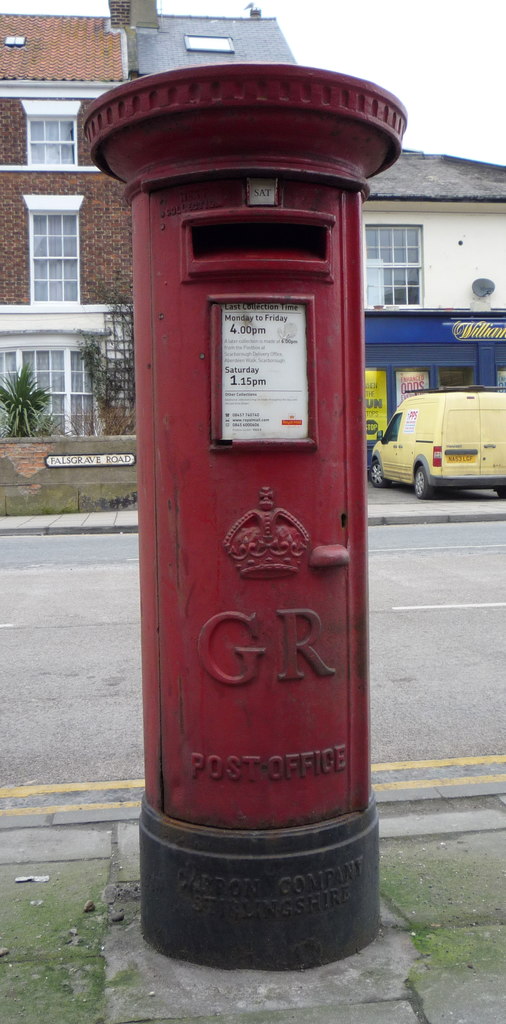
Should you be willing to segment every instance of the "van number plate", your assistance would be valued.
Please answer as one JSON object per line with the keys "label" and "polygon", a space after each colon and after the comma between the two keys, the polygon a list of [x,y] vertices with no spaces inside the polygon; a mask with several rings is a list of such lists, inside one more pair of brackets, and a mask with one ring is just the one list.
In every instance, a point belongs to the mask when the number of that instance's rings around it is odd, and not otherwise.
{"label": "van number plate", "polygon": [[476,455],[467,455],[464,454],[460,455],[447,455],[447,461],[451,463],[471,463],[476,462]]}

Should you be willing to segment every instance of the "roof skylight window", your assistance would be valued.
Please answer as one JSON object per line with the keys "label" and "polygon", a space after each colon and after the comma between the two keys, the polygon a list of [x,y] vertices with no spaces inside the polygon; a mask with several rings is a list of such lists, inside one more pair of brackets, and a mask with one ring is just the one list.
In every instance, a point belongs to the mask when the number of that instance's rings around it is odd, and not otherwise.
{"label": "roof skylight window", "polygon": [[196,51],[217,52],[234,52],[233,40],[229,37],[207,36],[185,35],[186,50]]}
{"label": "roof skylight window", "polygon": [[4,45],[8,47],[15,48],[20,48],[24,46],[26,42],[26,36],[6,36],[4,40]]}

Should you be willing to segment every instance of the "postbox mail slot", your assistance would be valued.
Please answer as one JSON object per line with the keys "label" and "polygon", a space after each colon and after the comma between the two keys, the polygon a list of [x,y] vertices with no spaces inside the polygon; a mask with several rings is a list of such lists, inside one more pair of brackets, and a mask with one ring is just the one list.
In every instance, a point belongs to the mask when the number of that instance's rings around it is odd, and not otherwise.
{"label": "postbox mail slot", "polygon": [[241,259],[251,260],[266,256],[270,259],[305,259],[326,261],[327,257],[328,230],[325,226],[271,221],[253,221],[249,222],[215,223],[204,225],[193,225],[192,230],[192,250],[195,259]]}

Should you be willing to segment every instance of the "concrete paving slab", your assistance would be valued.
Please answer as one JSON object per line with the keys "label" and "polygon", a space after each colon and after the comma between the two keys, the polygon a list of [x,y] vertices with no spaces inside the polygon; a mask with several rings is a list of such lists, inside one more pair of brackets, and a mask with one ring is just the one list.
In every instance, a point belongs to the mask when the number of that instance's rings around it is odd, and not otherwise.
{"label": "concrete paving slab", "polygon": [[466,797],[470,795],[478,796],[499,795],[506,793],[506,781],[480,783],[474,780],[462,786],[449,786],[437,788],[437,795],[446,799],[452,799]]}
{"label": "concrete paving slab", "polygon": [[410,801],[425,800],[432,800],[440,797],[440,793],[435,787],[429,787],[422,789],[417,789],[409,788],[408,782],[405,789],[395,790],[382,790],[377,786],[373,786],[377,803],[405,803]]}
{"label": "concrete paving slab", "polygon": [[139,863],[139,827],[137,823],[133,824],[129,823],[120,823],[117,829],[117,876],[119,880],[124,881],[138,880],[140,874]]}
{"label": "concrete paving slab", "polygon": [[502,1024],[506,1015],[506,989],[504,967],[495,974],[486,973],[477,975],[475,971],[463,968],[459,971],[443,970],[434,970],[415,986],[423,1003],[425,1019],[431,1024]]}
{"label": "concrete paving slab", "polygon": [[113,821],[121,821],[130,820],[140,813],[140,805],[137,807],[126,806],[117,808],[113,807],[105,807],[100,809],[92,808],[88,809],[84,808],[77,811],[63,811],[54,813],[53,822],[56,825],[82,824]]}
{"label": "concrete paving slab", "polygon": [[31,526],[35,526],[43,529],[51,525],[55,522],[58,517],[58,514],[48,514],[44,515],[42,514],[40,515],[32,516],[27,520],[25,520],[25,525]]}
{"label": "concrete paving slab", "polygon": [[[132,919],[126,914],[129,924],[116,926],[108,933],[104,947],[107,969],[106,999],[108,1024],[150,1020],[156,1021],[199,1018],[215,1018],[226,1014],[237,1019],[258,1012],[269,1016],[276,1011],[298,1010],[306,1012],[313,1007],[326,1007],[334,1013],[334,1020],[342,1022],[341,1008],[367,1004],[406,1003],[405,979],[417,956],[407,933],[394,929],[386,929],[374,943],[357,955],[331,965],[302,972],[284,972],[222,971],[176,961],[158,954],[145,943],[141,935],[138,914]],[[360,1015],[349,1020],[360,1021]],[[373,1015],[368,1019],[381,1020]]]}
{"label": "concrete paving slab", "polygon": [[[452,811],[421,815],[409,814],[397,817],[380,817],[379,829],[381,838],[388,838],[423,835],[453,834],[484,830],[488,831],[506,829],[506,814],[499,810],[489,809],[479,810],[467,811]],[[469,795],[468,789],[464,795]]]}
{"label": "concrete paving slab", "polygon": [[[198,1024],[418,1024],[418,1019],[409,1003],[403,1001],[367,1004],[340,1007],[338,1015],[333,1007],[317,1006],[300,1010],[271,1011],[226,1015],[198,1017]],[[156,1024],[186,1024],[189,1018],[165,1018]]]}
{"label": "concrete paving slab", "polygon": [[402,929],[406,927],[405,923],[398,914],[396,914],[392,908],[387,905],[385,901],[380,898],[380,917],[383,929],[394,928],[398,928]]}
{"label": "concrete paving slab", "polygon": [[499,1024],[505,1020],[506,994],[506,973],[503,966],[506,961],[506,928],[488,927],[447,930],[425,936],[424,959],[418,962],[411,971],[410,982],[423,1006],[425,1018],[432,1024]]}
{"label": "concrete paving slab", "polygon": [[383,841],[381,845],[380,875],[382,897],[413,929],[497,925],[506,925],[505,878],[506,850],[506,831],[451,836],[444,839],[431,837]]}
{"label": "concrete paving slab", "polygon": [[4,816],[0,816],[0,830],[42,827],[50,826],[52,821],[52,815],[48,814],[22,814],[18,815],[8,814]]}
{"label": "concrete paving slab", "polygon": [[[84,525],[89,517],[89,513],[63,513],[52,518],[52,525],[57,525],[65,526],[69,525],[76,526],[80,526]],[[44,517],[36,517],[37,520]]]}
{"label": "concrete paving slab", "polygon": [[116,514],[116,525],[137,523],[138,516],[137,511],[131,510],[119,510]]}
{"label": "concrete paving slab", "polygon": [[28,516],[2,516],[0,519],[0,530],[4,529],[15,529],[23,527],[38,517]]}
{"label": "concrete paving slab", "polygon": [[[2,833],[2,842],[0,848],[0,864],[15,864],[22,865],[32,862],[95,860],[109,858],[111,854],[111,831],[105,829],[101,830],[90,828],[53,827],[41,829],[15,829]],[[26,874],[21,869],[18,874]]]}
{"label": "concrete paving slab", "polygon": [[99,512],[89,513],[87,516],[85,525],[114,525],[116,518],[116,512]]}

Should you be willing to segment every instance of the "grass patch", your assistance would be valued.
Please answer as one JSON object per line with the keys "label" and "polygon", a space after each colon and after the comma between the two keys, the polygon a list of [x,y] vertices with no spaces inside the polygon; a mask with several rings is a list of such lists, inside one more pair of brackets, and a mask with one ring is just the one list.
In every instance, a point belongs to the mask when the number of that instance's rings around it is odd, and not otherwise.
{"label": "grass patch", "polygon": [[449,968],[464,967],[471,969],[491,969],[502,968],[506,960],[506,930],[500,926],[482,927],[471,928],[434,929],[419,929],[412,934],[413,942],[417,950],[425,959],[425,966]]}
{"label": "grass patch", "polygon": [[2,1007],[2,1020],[11,1024],[41,1024],[41,1021],[51,1024],[105,1024],[104,1008],[105,964],[100,957],[76,959],[72,963],[36,962],[11,963],[3,961],[0,970],[0,1003]]}

